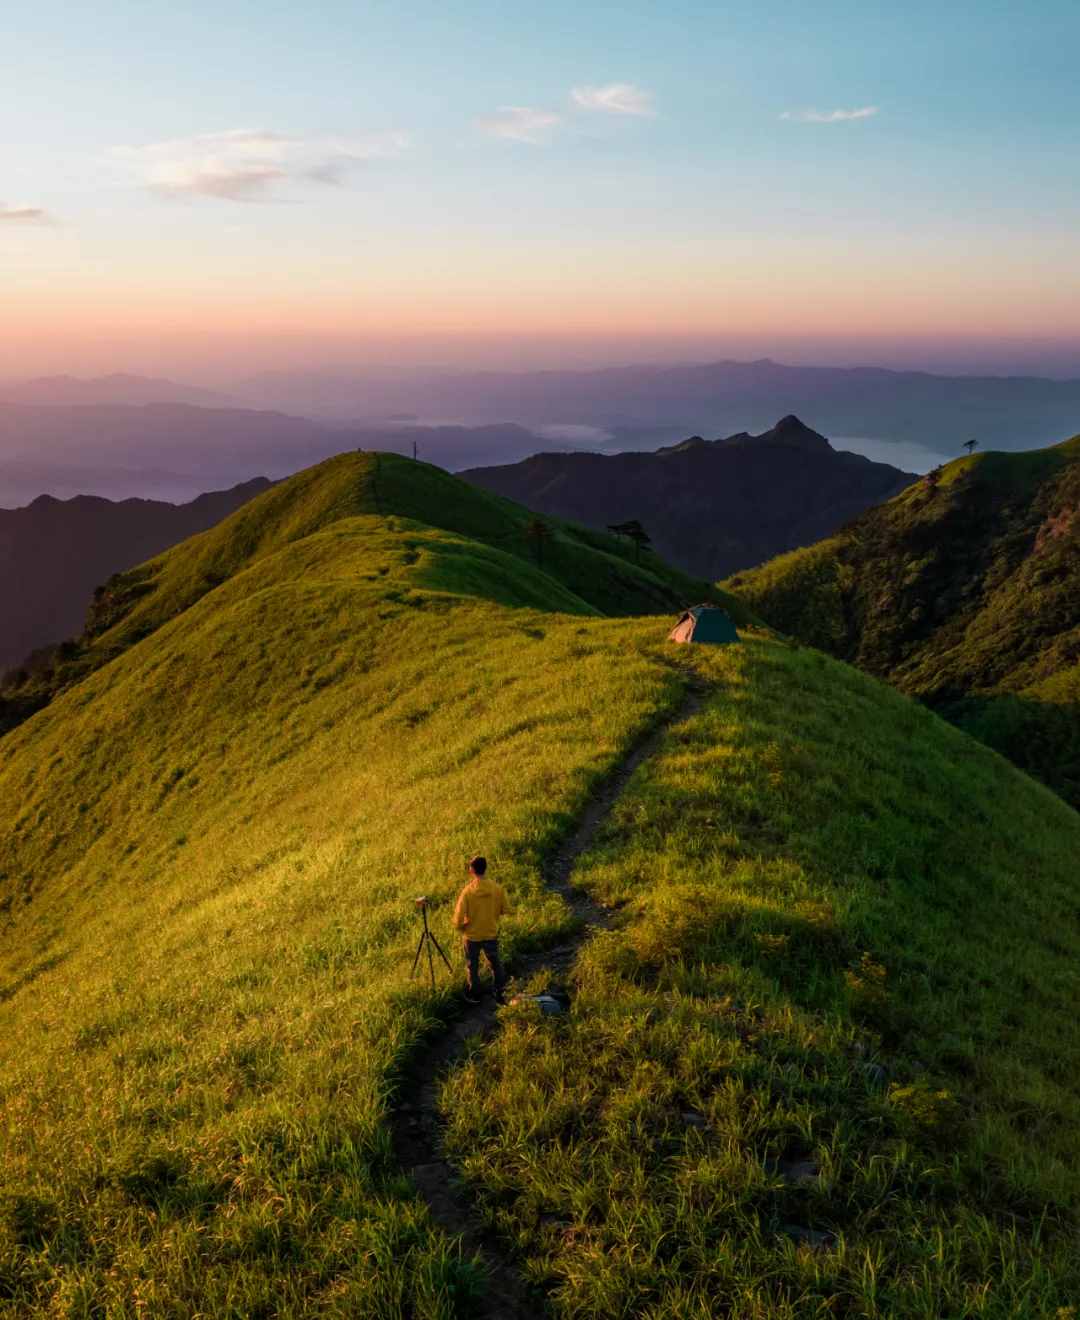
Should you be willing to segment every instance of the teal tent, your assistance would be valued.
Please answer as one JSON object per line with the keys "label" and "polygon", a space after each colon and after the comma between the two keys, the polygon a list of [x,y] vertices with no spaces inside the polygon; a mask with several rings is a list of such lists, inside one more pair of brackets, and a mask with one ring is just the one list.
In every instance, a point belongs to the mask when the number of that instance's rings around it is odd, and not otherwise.
{"label": "teal tent", "polygon": [[724,609],[703,604],[692,607],[685,611],[669,635],[669,640],[680,643],[700,643],[723,644],[737,642],[739,638],[734,624]]}

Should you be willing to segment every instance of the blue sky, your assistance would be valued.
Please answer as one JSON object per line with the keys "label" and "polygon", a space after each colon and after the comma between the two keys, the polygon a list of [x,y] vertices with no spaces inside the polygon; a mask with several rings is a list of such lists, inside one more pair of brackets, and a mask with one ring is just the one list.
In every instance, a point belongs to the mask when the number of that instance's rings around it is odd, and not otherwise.
{"label": "blue sky", "polygon": [[1047,0],[1029,8],[996,3],[900,4],[344,4],[119,2],[78,6],[47,0],[23,8],[5,35],[5,76],[0,86],[0,269],[30,332],[27,362],[138,346],[150,326],[183,357],[201,336],[227,347],[245,325],[272,358],[307,338],[322,354],[385,338],[389,357],[414,340],[427,355],[453,340],[489,344],[502,337],[577,343],[630,336],[727,345],[741,329],[748,351],[801,342],[824,358],[860,343],[1014,341],[1080,344],[1080,270],[1073,237],[1080,225],[1079,5]]}

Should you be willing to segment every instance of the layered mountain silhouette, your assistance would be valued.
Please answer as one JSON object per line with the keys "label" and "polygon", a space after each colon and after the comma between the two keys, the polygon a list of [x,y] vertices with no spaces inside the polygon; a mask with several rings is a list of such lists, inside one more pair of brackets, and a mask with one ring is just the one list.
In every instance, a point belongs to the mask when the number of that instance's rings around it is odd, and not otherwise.
{"label": "layered mountain silhouette", "polygon": [[12,510],[0,509],[0,580],[5,586],[0,598],[0,671],[20,663],[34,650],[60,641],[81,631],[92,589],[115,573],[128,568],[213,525],[269,486],[267,479],[258,478],[229,489],[208,493],[184,505],[137,499],[115,502],[88,495],[62,501],[43,494],[27,507]]}
{"label": "layered mountain silhouette", "polygon": [[865,366],[846,368],[791,365],[765,358],[754,361],[727,360],[679,365],[634,365],[585,370],[443,372],[392,377],[384,373],[328,379],[299,373],[276,373],[271,380],[244,383],[245,398],[266,398],[269,406],[343,417],[403,412],[486,421],[512,419],[525,425],[577,422],[614,431],[624,448],[641,448],[635,437],[648,435],[651,446],[696,426],[699,417],[720,418],[726,431],[763,429],[783,411],[811,417],[831,436],[870,437],[915,444],[934,453],[952,455],[972,435],[986,447],[1014,450],[1049,444],[1071,432],[1080,409],[1080,380],[1030,376],[948,375]]}
{"label": "layered mountain silhouette", "polygon": [[141,405],[153,403],[172,403],[211,407],[229,406],[229,395],[164,379],[144,377],[128,373],[115,373],[104,377],[82,378],[65,375],[48,376],[0,384],[0,401],[50,406],[64,406],[98,404],[113,405]]}
{"label": "layered mountain silhouette", "polygon": [[0,507],[27,504],[44,490],[61,497],[91,492],[114,498],[145,496],[183,502],[208,489],[222,489],[247,479],[256,471],[276,480],[347,449],[384,450],[408,456],[414,453],[447,469],[518,460],[535,451],[539,443],[534,432],[514,424],[413,426],[392,423],[344,426],[274,411],[168,402],[131,403],[6,403],[0,394]]}
{"label": "layered mountain silhouette", "polygon": [[541,512],[600,528],[633,519],[642,522],[659,554],[699,577],[717,578],[826,536],[869,507],[893,496],[917,479],[913,474],[833,448],[827,439],[790,414],[760,436],[741,433],[710,442],[698,436],[649,453],[542,453],[513,465],[465,470],[464,479]]}
{"label": "layered mountain silhouette", "polygon": [[855,664],[920,699],[1048,783],[1080,807],[1080,438],[1024,454],[978,453],[952,462],[882,506],[871,509],[836,536],[730,579],[725,583],[774,626]]}

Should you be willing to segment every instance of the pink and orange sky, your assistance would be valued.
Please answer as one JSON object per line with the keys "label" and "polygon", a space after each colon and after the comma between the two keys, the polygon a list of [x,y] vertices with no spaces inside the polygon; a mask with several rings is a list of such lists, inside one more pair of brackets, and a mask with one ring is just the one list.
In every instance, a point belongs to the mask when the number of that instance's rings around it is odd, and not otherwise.
{"label": "pink and orange sky", "polygon": [[546,5],[330,3],[311,10],[233,0],[170,8],[112,0],[75,12],[60,0],[42,0],[13,30],[0,102],[6,130],[0,188],[0,264],[5,332],[0,375],[133,370],[215,379],[260,368],[372,362],[521,366],[730,356],[1080,375],[1080,187],[1074,166],[1080,97],[1069,54],[1080,47],[1080,11],[1055,0],[1026,11],[969,0],[949,6],[779,3]]}

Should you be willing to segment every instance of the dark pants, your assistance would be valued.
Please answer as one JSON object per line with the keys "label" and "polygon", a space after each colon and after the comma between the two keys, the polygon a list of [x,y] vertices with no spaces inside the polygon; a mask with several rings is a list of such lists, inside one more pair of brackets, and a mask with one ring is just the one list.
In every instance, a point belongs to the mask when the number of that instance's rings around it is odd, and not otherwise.
{"label": "dark pants", "polygon": [[501,993],[506,983],[506,974],[499,955],[497,939],[475,941],[465,938],[463,942],[466,964],[466,978],[467,988],[473,992],[479,990],[479,959],[482,951],[491,970],[496,994]]}

